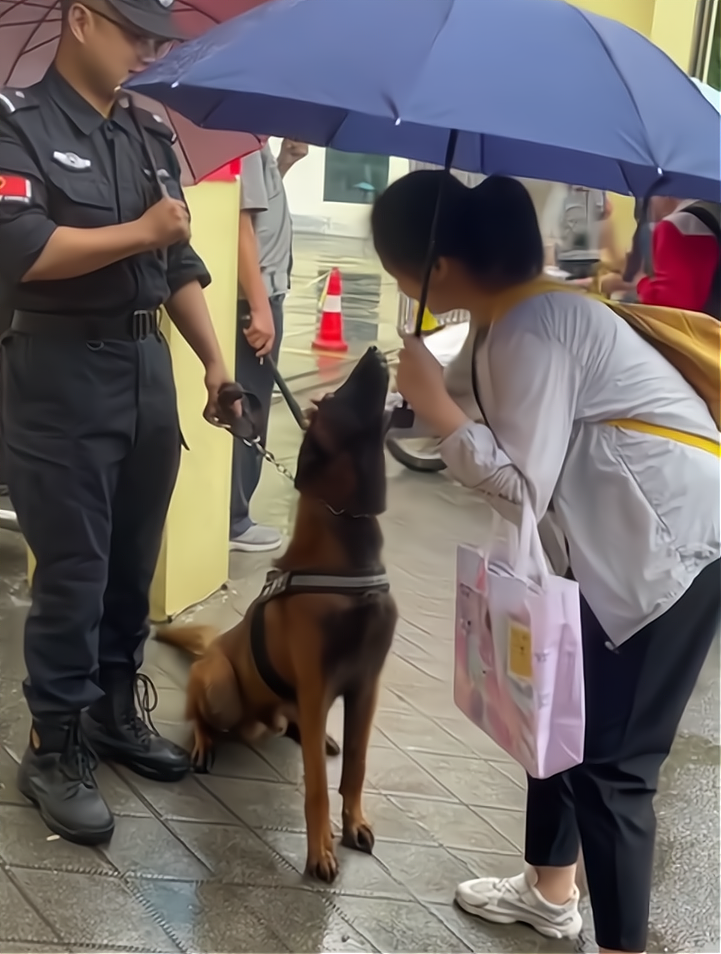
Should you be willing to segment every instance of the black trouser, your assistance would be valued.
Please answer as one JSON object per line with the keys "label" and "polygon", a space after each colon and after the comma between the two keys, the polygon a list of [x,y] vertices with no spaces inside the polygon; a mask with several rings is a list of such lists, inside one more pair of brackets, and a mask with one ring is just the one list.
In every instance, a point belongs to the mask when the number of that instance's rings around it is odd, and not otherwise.
{"label": "black trouser", "polygon": [[[2,372],[0,366],[0,485],[7,485],[7,474],[5,444],[4,432],[2,422],[2,408],[3,404],[2,399]],[[9,330],[13,314],[13,310],[8,306],[0,307],[0,335],[4,334]]]}
{"label": "black trouser", "polygon": [[585,758],[583,764],[546,780],[528,779],[525,861],[534,866],[569,866],[577,862],[582,847],[598,945],[609,950],[645,952],[656,828],[653,802],[661,766],[669,752],[682,716],[721,620],[721,565],[718,560],[702,572],[679,601],[616,650],[607,649],[607,638],[586,602],[582,600],[581,617],[583,633],[586,716]]}
{"label": "black trouser", "polygon": [[7,474],[6,453],[5,438],[3,424],[2,395],[3,391],[1,376],[0,378],[0,485],[7,485]]}
{"label": "black trouser", "polygon": [[[248,391],[254,393],[259,399],[261,406],[259,417],[259,436],[265,446],[274,385],[274,378],[270,363],[259,361],[254,350],[248,343],[241,326],[241,320],[249,314],[247,302],[238,302],[238,322],[236,336],[235,378]],[[230,529],[231,539],[241,535],[253,525],[249,515],[249,504],[261,478],[262,458],[257,452],[237,439],[233,447]],[[275,329],[275,340],[270,356],[277,365],[283,334],[283,310],[284,294],[269,298]]]}
{"label": "black trouser", "polygon": [[164,525],[179,466],[180,432],[170,353],[166,341],[152,336],[140,342],[86,342],[79,338],[30,336],[14,333],[3,344],[4,419],[10,491],[19,524],[37,563],[32,584],[32,604],[25,627],[26,699],[36,718],[83,709],[100,697],[104,670],[139,667],[147,634],[148,596],[160,549]]}

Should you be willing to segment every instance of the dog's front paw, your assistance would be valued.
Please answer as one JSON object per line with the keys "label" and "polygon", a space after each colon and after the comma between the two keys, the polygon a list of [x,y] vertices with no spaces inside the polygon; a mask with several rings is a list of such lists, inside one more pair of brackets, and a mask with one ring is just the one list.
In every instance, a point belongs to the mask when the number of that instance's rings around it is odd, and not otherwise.
{"label": "dog's front paw", "polygon": [[374,846],[374,835],[370,824],[362,818],[356,821],[344,820],[341,844],[345,847],[349,848],[369,854],[372,854]]}
{"label": "dog's front paw", "polygon": [[208,774],[212,768],[215,761],[215,750],[212,743],[207,743],[200,745],[196,743],[191,754],[191,763],[194,774]]}
{"label": "dog's front paw", "polygon": [[305,871],[306,875],[317,879],[326,883],[332,883],[335,879],[338,873],[338,863],[332,845],[329,847],[324,847],[321,851],[317,853],[309,851]]}

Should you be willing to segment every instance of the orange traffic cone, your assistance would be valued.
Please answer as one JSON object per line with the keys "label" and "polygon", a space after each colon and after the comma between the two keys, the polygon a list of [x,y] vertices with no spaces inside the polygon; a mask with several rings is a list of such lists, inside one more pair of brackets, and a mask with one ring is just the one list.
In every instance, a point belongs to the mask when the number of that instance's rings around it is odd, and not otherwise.
{"label": "orange traffic cone", "polygon": [[343,336],[343,324],[341,300],[342,286],[340,271],[333,267],[328,281],[327,290],[323,303],[318,331],[315,340],[311,343],[314,349],[344,352],[348,350],[348,345]]}

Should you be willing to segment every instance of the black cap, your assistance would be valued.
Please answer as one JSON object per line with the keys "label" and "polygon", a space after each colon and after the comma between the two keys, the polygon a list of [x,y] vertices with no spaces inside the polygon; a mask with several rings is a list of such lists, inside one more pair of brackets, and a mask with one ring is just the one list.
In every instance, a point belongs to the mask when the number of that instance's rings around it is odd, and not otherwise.
{"label": "black cap", "polygon": [[127,21],[135,27],[143,34],[162,40],[184,40],[189,37],[179,28],[173,14],[176,5],[175,0],[105,0],[108,4]]}

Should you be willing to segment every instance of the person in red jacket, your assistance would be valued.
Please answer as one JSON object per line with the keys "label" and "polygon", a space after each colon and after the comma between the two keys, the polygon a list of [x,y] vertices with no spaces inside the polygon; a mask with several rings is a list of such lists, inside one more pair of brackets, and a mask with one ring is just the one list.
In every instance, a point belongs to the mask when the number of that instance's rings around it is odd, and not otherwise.
{"label": "person in red jacket", "polygon": [[716,303],[710,304],[715,295],[720,254],[718,209],[714,209],[711,204],[680,200],[671,197],[653,196],[649,210],[652,221],[656,222],[653,234],[653,277],[642,277],[638,283],[637,290],[639,301],[645,304],[663,306],[715,314]]}

